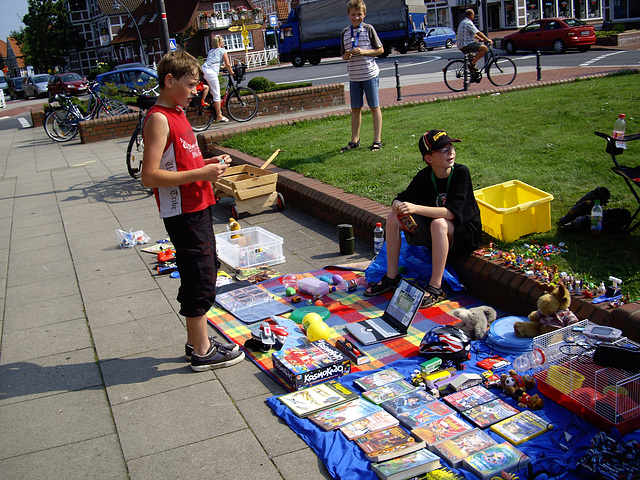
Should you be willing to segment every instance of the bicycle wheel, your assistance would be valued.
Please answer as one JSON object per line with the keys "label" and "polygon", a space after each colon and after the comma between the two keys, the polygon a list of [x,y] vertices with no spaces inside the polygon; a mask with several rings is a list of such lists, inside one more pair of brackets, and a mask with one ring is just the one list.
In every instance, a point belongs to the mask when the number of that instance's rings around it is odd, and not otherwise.
{"label": "bicycle wheel", "polygon": [[141,177],[142,168],[142,164],[144,149],[143,132],[140,124],[138,124],[133,133],[129,142],[126,155],[126,162],[128,173],[132,178],[137,179]]}
{"label": "bicycle wheel", "polygon": [[517,71],[515,63],[510,58],[504,57],[496,57],[490,64],[487,69],[487,77],[492,84],[496,86],[501,86],[510,85],[515,79]]}
{"label": "bicycle wheel", "polygon": [[129,113],[129,107],[121,101],[106,98],[108,99],[103,99],[103,103],[97,111],[96,118],[98,118],[123,115]]}
{"label": "bicycle wheel", "polygon": [[229,116],[233,119],[239,122],[244,122],[252,119],[257,113],[259,105],[259,100],[255,91],[248,87],[236,87],[230,94],[226,105]]}
{"label": "bicycle wheel", "polygon": [[43,122],[45,131],[52,140],[59,142],[65,142],[74,138],[79,133],[78,122],[81,120],[72,112],[65,108],[58,108],[48,112]]}
{"label": "bicycle wheel", "polygon": [[[453,60],[444,69],[444,81],[448,88],[455,92],[465,91],[469,86],[465,84],[465,63],[461,60]],[[468,74],[466,81],[470,81]]]}
{"label": "bicycle wheel", "polygon": [[215,115],[213,106],[206,107],[200,106],[200,98],[196,97],[195,102],[193,101],[185,110],[186,116],[194,131],[199,132],[206,130],[210,126],[214,119],[214,115]]}

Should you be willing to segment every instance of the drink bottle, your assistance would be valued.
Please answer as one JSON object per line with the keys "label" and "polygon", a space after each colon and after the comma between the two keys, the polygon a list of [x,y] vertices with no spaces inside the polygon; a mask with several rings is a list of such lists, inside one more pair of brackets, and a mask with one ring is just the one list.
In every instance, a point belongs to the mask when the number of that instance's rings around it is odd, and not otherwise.
{"label": "drink bottle", "polygon": [[626,145],[624,141],[625,131],[626,129],[625,114],[619,114],[619,118],[616,121],[613,128],[612,138],[616,140],[616,148],[626,148]]}
{"label": "drink bottle", "polygon": [[377,222],[374,231],[374,253],[377,254],[381,251],[384,241],[384,231],[381,222]]}
{"label": "drink bottle", "polygon": [[537,366],[541,366],[546,363],[547,357],[545,349],[541,348],[536,348],[529,352],[527,352],[514,359],[513,364],[514,369],[519,372],[524,372]]}
{"label": "drink bottle", "polygon": [[597,237],[601,235],[602,231],[603,210],[600,204],[600,201],[596,199],[594,202],[594,205],[591,212],[591,236]]}

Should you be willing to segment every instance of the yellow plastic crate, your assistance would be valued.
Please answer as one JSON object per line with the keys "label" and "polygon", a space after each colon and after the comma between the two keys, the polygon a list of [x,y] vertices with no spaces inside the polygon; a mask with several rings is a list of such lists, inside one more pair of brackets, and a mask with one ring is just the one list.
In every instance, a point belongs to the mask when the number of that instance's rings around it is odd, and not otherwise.
{"label": "yellow plastic crate", "polygon": [[552,195],[517,180],[513,180],[474,191],[474,195],[480,208],[483,230],[495,238],[507,242],[512,242],[527,234],[545,232],[551,229],[550,201],[554,199]]}

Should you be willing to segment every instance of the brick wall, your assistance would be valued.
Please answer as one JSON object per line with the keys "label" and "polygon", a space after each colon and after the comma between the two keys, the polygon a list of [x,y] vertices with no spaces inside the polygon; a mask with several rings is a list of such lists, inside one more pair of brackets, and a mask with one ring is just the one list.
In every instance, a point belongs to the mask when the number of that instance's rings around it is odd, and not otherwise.
{"label": "brick wall", "polygon": [[[258,115],[259,117],[303,110],[311,110],[345,104],[344,84],[332,84],[330,85],[313,86],[259,94],[260,105]],[[135,113],[121,116],[91,120],[80,123],[80,134],[81,144],[110,139],[130,136],[135,128],[139,116]],[[32,109],[31,113],[33,125],[42,126],[42,109]]]}

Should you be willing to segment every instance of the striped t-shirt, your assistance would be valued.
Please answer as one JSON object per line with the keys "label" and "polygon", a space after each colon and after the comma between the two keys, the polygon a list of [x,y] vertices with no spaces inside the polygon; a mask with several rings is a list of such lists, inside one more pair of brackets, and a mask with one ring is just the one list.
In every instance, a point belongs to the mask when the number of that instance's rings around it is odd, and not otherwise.
{"label": "striped t-shirt", "polygon": [[[348,50],[357,47],[366,50],[374,50],[383,46],[373,26],[362,22],[358,28],[346,27],[341,34],[342,41],[341,48],[341,56]],[[375,57],[369,56],[358,55],[351,57],[348,61],[347,70],[351,81],[366,81],[376,77],[379,73],[379,69]]]}

